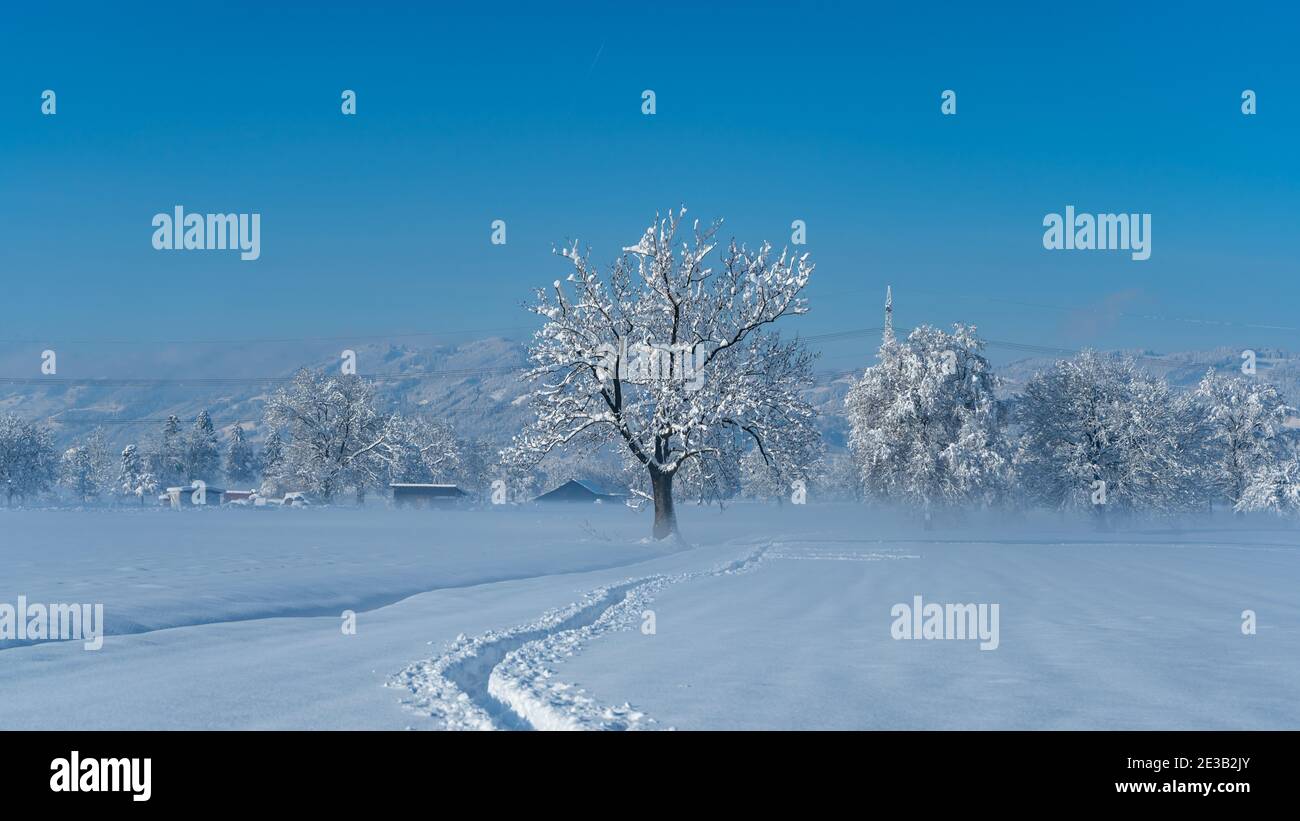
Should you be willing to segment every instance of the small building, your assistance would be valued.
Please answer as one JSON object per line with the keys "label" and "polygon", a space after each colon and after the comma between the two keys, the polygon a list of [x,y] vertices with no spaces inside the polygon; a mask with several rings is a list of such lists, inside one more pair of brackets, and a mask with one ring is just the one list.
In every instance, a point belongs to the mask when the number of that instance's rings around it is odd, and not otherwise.
{"label": "small building", "polygon": [[173,509],[195,506],[218,506],[222,503],[224,494],[228,492],[221,488],[205,485],[200,487],[192,486],[168,487],[164,493],[159,495],[159,499],[165,506],[169,506]]}
{"label": "small building", "polygon": [[621,494],[603,492],[594,482],[572,479],[533,500],[539,502],[592,503],[597,502],[621,502],[626,497]]}
{"label": "small building", "polygon": [[414,483],[390,483],[394,505],[401,507],[452,507],[468,495],[454,484]]}
{"label": "small building", "polygon": [[239,490],[227,490],[222,492],[221,497],[221,504],[227,504],[233,502],[246,502],[251,503],[251,501],[256,494],[256,491],[252,490],[243,491]]}

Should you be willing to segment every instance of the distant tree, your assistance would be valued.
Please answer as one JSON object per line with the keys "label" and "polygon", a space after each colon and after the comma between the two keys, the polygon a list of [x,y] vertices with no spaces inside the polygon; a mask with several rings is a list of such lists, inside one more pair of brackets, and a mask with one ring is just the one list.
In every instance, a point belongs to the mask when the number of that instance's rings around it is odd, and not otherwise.
{"label": "distant tree", "polygon": [[252,445],[246,439],[241,425],[236,424],[231,433],[231,440],[226,453],[224,471],[228,480],[232,483],[243,485],[247,485],[255,479],[257,470],[256,459]]}
{"label": "distant tree", "polygon": [[1243,495],[1252,475],[1276,462],[1282,453],[1282,436],[1286,420],[1294,411],[1283,400],[1274,386],[1260,380],[1220,375],[1210,370],[1193,393],[1200,405],[1208,432],[1205,448],[1204,480],[1214,493],[1235,508],[1242,502]]}
{"label": "distant tree", "polygon": [[1300,515],[1300,454],[1294,451],[1282,457],[1262,464],[1255,468],[1249,476],[1235,509],[1240,512],[1267,511],[1285,515]]}
{"label": "distant tree", "polygon": [[5,494],[7,506],[13,507],[15,498],[23,500],[49,490],[58,478],[59,461],[49,429],[22,419],[14,413],[0,415],[0,491]]}
{"label": "distant tree", "polygon": [[184,463],[186,480],[193,480],[197,479],[212,482],[217,479],[220,468],[220,453],[219,442],[214,425],[207,411],[202,409],[197,416],[193,426],[186,438]]}
{"label": "distant tree", "polygon": [[1191,509],[1199,504],[1196,479],[1200,474],[1200,442],[1204,433],[1197,407],[1191,397],[1175,394],[1166,382],[1140,373],[1131,359],[1117,359],[1086,352],[1073,359],[1060,361],[1050,370],[1028,380],[1017,414],[1023,431],[1018,457],[1021,467],[1022,491],[1048,507],[1088,507],[1104,518],[1107,510],[1167,513]]}
{"label": "distant tree", "polygon": [[172,487],[179,486],[190,481],[187,475],[185,438],[182,431],[179,417],[172,413],[166,420],[156,447],[151,454],[151,470],[158,478],[163,487]]}
{"label": "distant tree", "polygon": [[261,456],[256,464],[263,479],[279,475],[284,457],[284,442],[278,430],[271,430],[263,446]]}
{"label": "distant tree", "polygon": [[662,539],[677,533],[672,482],[689,462],[721,459],[712,432],[723,427],[747,436],[768,459],[789,470],[803,469],[798,462],[814,449],[804,444],[818,436],[814,423],[816,413],[806,399],[814,356],[797,340],[782,342],[771,326],[779,320],[807,312],[801,295],[814,268],[806,255],[775,254],[767,243],[753,250],[732,242],[722,254],[718,270],[708,264],[719,224],[694,229],[694,240],[678,243],[684,210],[652,223],[635,245],[628,247],[603,277],[575,244],[561,253],[571,266],[569,294],[557,279],[551,291],[539,290],[532,310],[545,321],[529,351],[533,367],[525,378],[540,385],[531,396],[537,419],[507,449],[510,459],[531,465],[580,437],[616,442],[643,471],[655,507],[653,538]]}
{"label": "distant tree", "polygon": [[757,449],[752,449],[740,459],[741,483],[744,495],[749,498],[766,502],[783,503],[787,495],[787,484],[775,466],[768,463]]}
{"label": "distant tree", "polygon": [[461,465],[461,451],[454,433],[449,427],[425,418],[416,416],[401,416],[395,414],[388,419],[384,445],[376,453],[388,463],[391,480],[401,482],[422,482],[447,481],[455,475]]}
{"label": "distant tree", "polygon": [[906,504],[922,513],[928,524],[932,510],[946,506],[991,503],[1005,491],[1012,467],[1003,438],[1004,411],[995,394],[996,381],[974,328],[957,324],[951,334],[925,325],[915,328],[903,342],[895,339],[890,329],[878,351],[878,364],[869,367],[850,391],[845,402],[851,428],[849,444],[867,497]]}
{"label": "distant tree", "polygon": [[101,431],[96,430],[91,433],[83,443],[75,445],[63,453],[60,469],[60,482],[70,489],[81,502],[90,503],[111,490],[114,484],[113,464]]}
{"label": "distant tree", "polygon": [[504,479],[505,472],[500,463],[500,448],[488,440],[481,438],[462,444],[459,465],[455,472],[455,478],[461,488],[475,493],[482,494],[490,489],[492,482],[497,479]]}
{"label": "distant tree", "polygon": [[134,443],[122,450],[120,471],[118,477],[118,490],[127,497],[136,497],[142,506],[146,498],[158,492],[159,486],[158,480],[148,468],[147,461]]}
{"label": "distant tree", "polygon": [[352,489],[360,502],[368,489],[377,485],[386,474],[389,463],[385,457],[395,430],[389,423],[389,416],[379,411],[371,386],[358,376],[317,374],[303,368],[296,374],[289,385],[278,390],[266,403],[265,422],[270,428],[288,433],[279,462],[274,468],[273,479],[319,494],[322,501],[330,502],[341,492]]}
{"label": "distant tree", "polygon": [[819,499],[829,501],[862,501],[862,479],[852,455],[847,453],[835,453],[827,455],[812,483]]}

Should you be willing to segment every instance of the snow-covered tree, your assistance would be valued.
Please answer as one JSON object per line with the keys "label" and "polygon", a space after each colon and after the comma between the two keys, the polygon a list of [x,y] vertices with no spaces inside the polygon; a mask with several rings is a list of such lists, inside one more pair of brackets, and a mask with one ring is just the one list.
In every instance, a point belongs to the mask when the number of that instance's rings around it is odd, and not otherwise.
{"label": "snow-covered tree", "polygon": [[1263,463],[1254,469],[1249,475],[1235,509],[1240,512],[1267,511],[1285,515],[1300,515],[1300,452],[1294,451],[1280,458]]}
{"label": "snow-covered tree", "polygon": [[1117,359],[1086,352],[1070,360],[1058,361],[1051,370],[1034,376],[1026,386],[1017,414],[1023,433],[1019,448],[1022,492],[1053,508],[1090,507],[1101,517],[1109,510],[1167,513],[1194,508],[1199,501],[1196,485],[1204,427],[1192,397],[1175,394],[1165,381],[1140,373],[1131,359]]}
{"label": "snow-covered tree", "polygon": [[462,445],[459,465],[455,472],[456,481],[462,489],[480,495],[489,490],[493,481],[504,478],[505,472],[500,463],[500,448],[486,439],[478,438]]}
{"label": "snow-covered tree", "polygon": [[777,320],[807,311],[801,294],[814,267],[805,255],[776,254],[766,242],[756,250],[730,242],[716,270],[708,264],[718,226],[694,227],[693,238],[674,250],[685,209],[651,224],[638,243],[627,248],[603,277],[576,243],[560,252],[572,267],[567,291],[557,279],[551,291],[539,290],[532,310],[545,320],[529,351],[533,367],[526,378],[539,385],[532,396],[537,421],[513,441],[510,457],[531,463],[583,436],[617,441],[644,470],[655,507],[653,535],[658,540],[676,533],[672,482],[686,464],[719,459],[713,433],[720,427],[746,435],[767,459],[789,471],[804,468],[796,463],[814,449],[803,445],[818,436],[813,423],[815,412],[803,396],[814,357],[798,342],[783,342],[771,327]]}
{"label": "snow-covered tree", "polygon": [[245,485],[253,481],[257,471],[256,458],[252,445],[246,439],[242,426],[237,424],[231,432],[231,439],[226,452],[224,471],[229,481],[236,484]]}
{"label": "snow-covered tree", "polygon": [[852,454],[848,453],[831,453],[824,458],[820,468],[812,483],[818,499],[825,501],[862,501],[862,478]]}
{"label": "snow-covered tree", "polygon": [[380,456],[388,462],[390,479],[400,482],[421,482],[446,481],[452,478],[460,468],[461,451],[453,430],[447,426],[419,416],[402,416],[394,414],[389,420],[387,434]]}
{"label": "snow-covered tree", "polygon": [[787,484],[777,468],[763,459],[762,454],[755,448],[746,453],[740,460],[740,479],[742,491],[746,497],[761,501],[783,503],[788,494]]}
{"label": "snow-covered tree", "polygon": [[[746,448],[752,441],[747,435],[732,428],[719,426],[708,432],[708,446],[714,450],[713,457],[707,460],[697,459],[686,461],[674,482],[674,493],[685,498],[693,499],[700,505],[721,504],[741,493],[743,481],[742,459]],[[645,471],[640,468],[637,481],[632,483],[642,493],[648,492],[650,488],[644,487]],[[637,469],[641,466],[634,462],[627,466]]]}
{"label": "snow-covered tree", "polygon": [[188,483],[186,460],[186,444],[179,417],[173,414],[167,418],[156,446],[151,454],[151,471],[158,477],[162,487],[173,487]]}
{"label": "snow-covered tree", "polygon": [[260,475],[264,478],[272,478],[281,474],[280,473],[284,457],[284,442],[279,431],[273,429],[268,435],[262,449],[262,453],[257,465]]}
{"label": "snow-covered tree", "polygon": [[288,436],[272,478],[318,494],[324,502],[332,501],[338,493],[351,488],[361,502],[367,490],[381,483],[388,467],[384,454],[395,431],[389,424],[389,416],[379,411],[371,386],[358,376],[317,374],[304,368],[296,374],[289,385],[280,389],[267,400],[264,420],[273,430],[284,431]]}
{"label": "snow-covered tree", "polygon": [[594,490],[609,492],[624,488],[626,484],[625,462],[621,454],[608,442],[603,443],[586,438],[573,441],[561,452],[557,451],[535,467],[540,489],[551,490],[571,480],[583,482]]}
{"label": "snow-covered tree", "polygon": [[159,484],[156,477],[148,468],[147,462],[135,444],[130,444],[122,451],[120,469],[118,477],[118,489],[124,496],[137,498],[142,506],[145,500],[158,492]]}
{"label": "snow-covered tree", "polygon": [[995,395],[996,382],[974,328],[956,324],[952,334],[927,326],[917,326],[903,342],[894,339],[891,328],[879,350],[877,364],[868,368],[845,399],[851,428],[849,445],[868,497],[914,506],[929,520],[930,512],[938,507],[993,502],[1004,490],[1010,474],[1010,462],[1001,432],[1005,414]]}
{"label": "snow-covered tree", "polygon": [[1201,381],[1194,394],[1202,409],[1209,436],[1205,444],[1204,480],[1214,494],[1235,508],[1241,501],[1251,475],[1275,462],[1281,454],[1281,437],[1287,417],[1295,410],[1286,405],[1275,387],[1261,380],[1219,375],[1212,370]]}
{"label": "snow-covered tree", "polygon": [[215,481],[220,469],[220,453],[219,442],[214,425],[207,411],[202,409],[197,416],[193,426],[186,438],[185,451],[185,480],[199,479],[209,482]]}
{"label": "snow-covered tree", "polygon": [[5,494],[7,506],[12,506],[15,498],[22,500],[49,490],[57,479],[59,460],[54,448],[52,435],[47,428],[25,420],[13,413],[0,415],[0,491]]}
{"label": "snow-covered tree", "polygon": [[502,459],[497,466],[500,470],[495,472],[488,484],[487,498],[492,499],[496,491],[495,482],[502,481],[505,501],[514,504],[528,503],[541,492],[550,488],[544,482],[540,472],[536,467],[515,459]]}
{"label": "snow-covered tree", "polygon": [[95,430],[83,442],[67,449],[62,456],[60,470],[60,483],[69,488],[80,501],[86,504],[97,499],[104,493],[111,493],[115,483],[112,461],[101,431]]}

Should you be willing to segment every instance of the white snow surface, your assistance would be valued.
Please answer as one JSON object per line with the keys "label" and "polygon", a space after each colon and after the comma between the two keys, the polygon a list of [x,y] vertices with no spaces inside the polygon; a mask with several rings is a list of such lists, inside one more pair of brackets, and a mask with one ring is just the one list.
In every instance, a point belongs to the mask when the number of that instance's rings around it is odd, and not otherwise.
{"label": "white snow surface", "polygon": [[[103,602],[109,634],[101,651],[85,651],[80,642],[0,645],[0,728],[688,729],[1025,728],[1300,728],[1300,531],[1272,519],[1186,521],[1102,531],[1056,519],[974,518],[924,531],[917,523],[853,505],[736,505],[724,510],[679,506],[688,546],[648,541],[649,515],[610,505],[467,511],[354,510],[0,511],[0,602]],[[998,603],[1001,645],[983,652],[974,641],[892,640],[890,608],[917,595],[938,603]],[[356,635],[340,630],[343,610],[356,610]],[[1257,634],[1242,634],[1242,611],[1257,613]],[[652,610],[655,631],[641,629]]]}

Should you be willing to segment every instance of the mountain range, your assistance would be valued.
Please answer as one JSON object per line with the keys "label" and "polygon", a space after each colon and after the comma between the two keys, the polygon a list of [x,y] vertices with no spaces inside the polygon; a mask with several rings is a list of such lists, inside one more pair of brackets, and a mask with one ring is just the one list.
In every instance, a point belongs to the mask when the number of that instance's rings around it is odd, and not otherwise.
{"label": "mountain range", "polygon": [[[258,342],[138,345],[82,344],[59,349],[55,374],[41,374],[41,345],[0,353],[0,411],[50,423],[61,446],[100,426],[111,445],[149,441],[169,414],[188,421],[205,408],[223,434],[241,423],[255,441],[265,434],[260,425],[264,400],[299,368],[339,368],[345,340],[267,340]],[[394,408],[451,422],[462,437],[504,443],[528,421],[527,387],[519,378],[526,367],[526,344],[498,336],[457,342],[441,343],[373,339],[349,345],[356,354],[358,372],[373,378],[380,398]],[[1145,369],[1184,389],[1193,387],[1209,368],[1222,372],[1241,372],[1241,351],[1225,349],[1179,352],[1125,351]],[[808,398],[822,412],[822,432],[832,450],[845,446],[848,427],[842,403],[858,372],[875,358],[865,353],[861,367],[850,372],[821,372]],[[1256,351],[1257,376],[1275,383],[1292,403],[1300,402],[1300,358],[1280,350]],[[1036,356],[996,366],[1005,393],[1014,395],[1033,374],[1050,366],[1056,357]]]}

